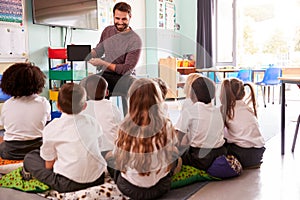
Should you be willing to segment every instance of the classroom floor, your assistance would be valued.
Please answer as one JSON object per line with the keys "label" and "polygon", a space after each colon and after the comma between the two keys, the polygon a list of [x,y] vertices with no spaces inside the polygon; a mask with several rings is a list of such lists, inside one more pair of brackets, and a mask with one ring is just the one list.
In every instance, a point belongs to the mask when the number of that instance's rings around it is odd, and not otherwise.
{"label": "classroom floor", "polygon": [[299,170],[300,164],[300,142],[296,148],[294,155],[290,152],[290,142],[292,138],[287,137],[288,140],[286,144],[286,152],[284,156],[281,156],[280,149],[280,136],[278,135],[268,141],[266,147],[267,149],[264,156],[264,160],[260,169],[249,170],[245,170],[239,177],[227,180],[216,182],[212,182],[206,185],[191,197],[188,200],[270,200],[268,199],[277,200],[300,200],[300,174]]}

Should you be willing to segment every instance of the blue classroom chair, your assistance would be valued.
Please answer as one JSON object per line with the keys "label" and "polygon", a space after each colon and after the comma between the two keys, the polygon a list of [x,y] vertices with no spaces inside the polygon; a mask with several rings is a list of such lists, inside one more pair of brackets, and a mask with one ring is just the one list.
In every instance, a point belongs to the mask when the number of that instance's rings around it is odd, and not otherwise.
{"label": "blue classroom chair", "polygon": [[252,70],[250,69],[241,69],[238,73],[236,78],[237,78],[241,80],[245,83],[248,82],[252,82]]}
{"label": "blue classroom chair", "polygon": [[226,78],[236,78],[238,74],[238,72],[229,72],[231,73],[226,73]]}
{"label": "blue classroom chair", "polygon": [[207,72],[207,77],[214,81],[216,82],[214,83],[220,83],[221,82],[219,78],[218,77],[217,73],[215,72]]}
{"label": "blue classroom chair", "polygon": [[276,85],[280,85],[280,80],[277,78],[281,76],[281,68],[271,67],[272,68],[267,68],[266,70],[262,81],[254,83],[257,84],[255,85],[261,86],[262,94],[263,92],[263,97],[264,107],[266,107],[265,94],[265,90],[267,86],[268,89],[268,101],[269,103],[270,93],[270,88],[272,85],[273,91],[273,97],[272,104],[274,104],[274,88]]}

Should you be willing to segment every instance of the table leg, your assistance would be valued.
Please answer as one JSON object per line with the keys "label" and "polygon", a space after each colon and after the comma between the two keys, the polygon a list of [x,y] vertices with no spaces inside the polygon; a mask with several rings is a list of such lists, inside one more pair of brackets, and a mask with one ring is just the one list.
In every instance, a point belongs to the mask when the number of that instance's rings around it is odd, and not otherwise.
{"label": "table leg", "polygon": [[[214,72],[214,82],[217,83],[217,74],[216,73],[218,72]],[[216,105],[216,96],[214,99],[214,105]]]}
{"label": "table leg", "polygon": [[214,81],[216,84],[217,76],[216,72],[212,72],[214,73]]}
{"label": "table leg", "polygon": [[285,153],[285,83],[282,83],[281,98],[281,102],[282,100],[281,105],[281,155],[284,155]]}

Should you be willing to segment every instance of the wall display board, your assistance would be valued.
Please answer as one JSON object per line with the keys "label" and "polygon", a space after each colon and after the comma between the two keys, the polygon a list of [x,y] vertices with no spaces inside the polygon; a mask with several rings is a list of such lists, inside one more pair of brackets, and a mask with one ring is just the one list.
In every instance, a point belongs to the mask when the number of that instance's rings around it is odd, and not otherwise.
{"label": "wall display board", "polygon": [[174,4],[172,0],[167,0],[165,4],[165,13],[166,29],[173,30],[175,30],[176,18],[175,4]]}
{"label": "wall display board", "polygon": [[24,61],[27,57],[26,33],[24,24],[23,11],[23,7],[22,0],[0,0],[0,40],[0,62],[7,62]]}
{"label": "wall display board", "polygon": [[176,20],[176,14],[175,5],[173,1],[174,0],[157,0],[158,16],[158,27],[164,29],[175,30]]}
{"label": "wall display board", "polygon": [[113,7],[116,2],[114,1],[116,0],[98,0],[98,7],[99,25],[99,29],[102,31],[106,26],[114,24],[113,23]]}

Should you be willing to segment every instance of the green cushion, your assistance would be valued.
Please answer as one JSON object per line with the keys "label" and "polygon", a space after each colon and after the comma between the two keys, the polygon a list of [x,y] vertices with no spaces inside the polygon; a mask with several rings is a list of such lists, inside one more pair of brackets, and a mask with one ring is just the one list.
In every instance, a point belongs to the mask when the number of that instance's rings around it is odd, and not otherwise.
{"label": "green cushion", "polygon": [[5,175],[1,177],[0,182],[0,186],[2,187],[15,189],[26,192],[30,192],[37,193],[46,191],[50,189],[50,187],[34,178],[31,179],[27,181],[23,180],[21,173],[22,167],[20,167],[16,169]]}
{"label": "green cushion", "polygon": [[197,182],[201,181],[216,180],[220,180],[218,179],[213,177],[208,174],[203,170],[200,170],[191,166],[186,165],[182,165],[181,171],[178,173],[172,176],[171,189],[173,189],[181,187]]}

